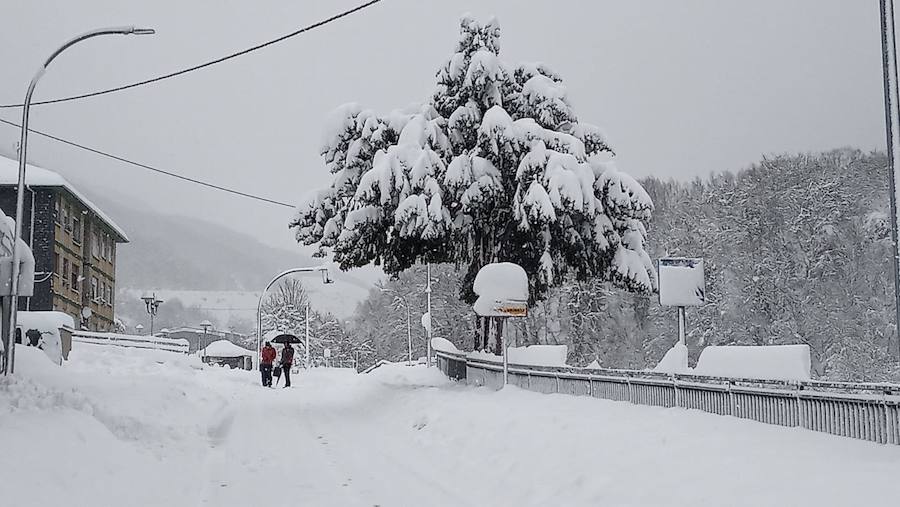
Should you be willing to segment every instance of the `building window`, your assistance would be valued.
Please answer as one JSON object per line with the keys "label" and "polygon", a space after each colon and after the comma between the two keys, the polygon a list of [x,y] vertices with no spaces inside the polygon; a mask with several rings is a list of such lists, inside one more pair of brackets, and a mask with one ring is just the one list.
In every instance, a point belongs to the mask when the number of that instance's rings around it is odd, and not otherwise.
{"label": "building window", "polygon": [[62,283],[63,287],[69,287],[69,277],[70,273],[69,266],[69,260],[65,257],[62,262],[63,262],[62,273]]}
{"label": "building window", "polygon": [[90,232],[92,232],[91,245],[91,253],[94,258],[101,258],[101,253],[100,237],[98,232],[95,228]]}
{"label": "building window", "polygon": [[70,218],[70,209],[67,204],[63,206],[62,223],[66,231],[71,231]]}
{"label": "building window", "polygon": [[106,259],[111,262],[112,260],[112,238],[108,233],[105,237],[106,240],[105,245],[105,249]]}
{"label": "building window", "polygon": [[57,198],[54,203],[54,220],[56,224],[60,224],[61,226],[61,205],[60,200],[61,199]]}
{"label": "building window", "polygon": [[73,239],[75,243],[81,243],[82,237],[81,223],[79,218],[73,216],[73,224],[72,229]]}
{"label": "building window", "polygon": [[72,262],[71,277],[71,284],[72,290],[76,292],[80,292],[79,284],[80,272],[80,266]]}
{"label": "building window", "polygon": [[91,279],[91,293],[90,291],[91,299],[92,301],[96,301],[98,298],[98,280],[97,278],[92,276]]}

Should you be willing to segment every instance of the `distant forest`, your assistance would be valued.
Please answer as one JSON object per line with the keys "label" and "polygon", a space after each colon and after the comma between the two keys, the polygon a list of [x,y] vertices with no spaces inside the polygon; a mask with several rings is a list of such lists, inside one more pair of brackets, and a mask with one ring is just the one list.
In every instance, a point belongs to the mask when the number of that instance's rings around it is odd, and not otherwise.
{"label": "distant forest", "polygon": [[[900,346],[894,324],[894,292],[886,156],[843,148],[825,153],[771,157],[736,173],[723,173],[689,182],[663,181],[652,177],[641,182],[656,204],[649,230],[649,251],[654,259],[667,255],[705,258],[708,305],[687,310],[687,342],[693,362],[705,345],[749,344],[758,345],[807,343],[811,348],[814,376],[833,380],[872,381],[900,380]],[[604,367],[645,368],[654,366],[677,339],[675,308],[660,307],[655,296],[630,294],[599,282],[572,283],[551,292],[550,296],[510,329],[509,337],[519,344],[568,344],[570,365],[585,365],[597,359]],[[376,357],[406,357],[406,314],[390,294],[375,290],[357,309],[356,331],[376,346]],[[457,300],[459,274],[452,265],[434,268],[434,335],[447,338],[463,349],[472,349],[474,320],[470,308]],[[406,297],[415,314],[412,331],[417,354],[424,354],[424,332],[417,320],[424,310],[424,267],[417,267],[385,285]]]}

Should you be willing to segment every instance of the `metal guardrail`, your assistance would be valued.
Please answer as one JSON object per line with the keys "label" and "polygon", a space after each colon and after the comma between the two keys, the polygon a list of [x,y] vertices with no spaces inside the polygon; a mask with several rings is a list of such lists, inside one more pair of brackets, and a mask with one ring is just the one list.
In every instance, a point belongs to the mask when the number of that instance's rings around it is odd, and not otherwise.
{"label": "metal guardrail", "polygon": [[148,336],[128,335],[115,333],[92,332],[79,330],[72,333],[72,341],[76,343],[85,343],[99,345],[146,349],[154,349],[187,354],[189,351],[189,341],[182,339],[176,339],[153,336]]}
{"label": "metal guardrail", "polygon": [[[806,429],[886,444],[900,445],[900,384],[854,383],[813,381],[798,382],[659,373],[631,370],[601,369],[585,369],[569,367],[543,367],[509,364],[509,384],[535,392],[578,395],[645,405],[694,409],[720,415],[727,415],[765,423]],[[475,385],[500,389],[503,385],[503,364],[467,358],[465,354],[436,351],[438,367],[448,376]]]}

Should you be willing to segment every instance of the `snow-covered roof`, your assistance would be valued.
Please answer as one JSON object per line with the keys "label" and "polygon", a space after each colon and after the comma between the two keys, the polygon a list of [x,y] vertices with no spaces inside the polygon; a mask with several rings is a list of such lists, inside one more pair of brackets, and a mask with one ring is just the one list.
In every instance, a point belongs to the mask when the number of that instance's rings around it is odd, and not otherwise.
{"label": "snow-covered roof", "polygon": [[[119,236],[122,242],[130,241],[123,229],[119,226],[95,204],[88,199],[63,177],[57,173],[43,168],[28,164],[26,168],[26,185],[37,187],[56,187],[65,189],[100,218],[104,222]],[[18,185],[18,161],[0,155],[0,185]]]}
{"label": "snow-covered roof", "polygon": [[219,340],[209,344],[205,349],[205,355],[215,357],[230,357],[253,356],[257,354],[250,350],[238,346],[227,340]]}

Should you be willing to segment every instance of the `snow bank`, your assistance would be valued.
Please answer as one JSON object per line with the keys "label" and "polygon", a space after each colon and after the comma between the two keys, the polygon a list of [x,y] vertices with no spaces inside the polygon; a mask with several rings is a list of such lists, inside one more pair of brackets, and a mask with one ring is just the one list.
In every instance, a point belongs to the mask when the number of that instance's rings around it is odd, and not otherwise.
{"label": "snow bank", "polygon": [[232,357],[255,356],[256,352],[243,348],[227,340],[218,340],[211,343],[204,349],[206,356],[219,357]]}
{"label": "snow bank", "polygon": [[[509,363],[517,365],[540,366],[562,367],[566,366],[567,352],[567,345],[530,345],[523,347],[509,347],[508,351]],[[467,353],[467,358],[484,361],[494,362],[498,362],[502,363],[503,359],[501,355],[496,355],[482,351],[475,351]]]}
{"label": "snow bank", "polygon": [[443,352],[456,354],[461,352],[453,343],[446,339],[438,337],[434,337],[431,341],[431,346],[434,350]]}
{"label": "snow bank", "polygon": [[429,368],[424,365],[420,364],[409,366],[404,362],[386,363],[375,369],[367,375],[376,379],[383,384],[398,386],[441,386],[449,383],[450,381],[438,368],[434,367]]}
{"label": "snow bank", "polygon": [[664,356],[652,371],[663,373],[675,373],[679,374],[692,373],[688,366],[688,350],[685,344],[680,343],[676,343]]}
{"label": "snow bank", "polygon": [[[16,346],[16,374],[0,379],[0,469],[15,474],[15,480],[3,482],[2,504],[22,507],[56,505],[135,505],[148,506],[202,505],[202,474],[209,453],[211,437],[222,420],[227,418],[234,379],[256,380],[256,375],[242,377],[220,369],[203,370],[198,359],[172,352],[80,344],[62,366],[54,366],[42,352],[32,347]],[[221,395],[205,386],[220,385]]]}
{"label": "snow bank", "polygon": [[703,350],[693,373],[699,375],[777,380],[810,380],[810,353],[808,345],[801,344],[797,345],[761,346],[709,346]]}

